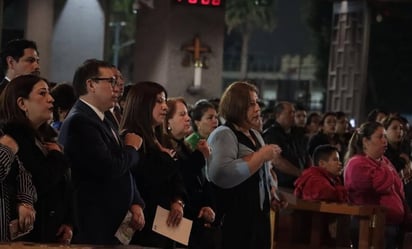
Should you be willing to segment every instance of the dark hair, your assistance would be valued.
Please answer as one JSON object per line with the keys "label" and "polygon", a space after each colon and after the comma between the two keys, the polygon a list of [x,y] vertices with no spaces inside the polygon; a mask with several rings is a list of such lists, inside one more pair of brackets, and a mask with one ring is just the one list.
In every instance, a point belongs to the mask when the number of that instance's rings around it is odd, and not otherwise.
{"label": "dark hair", "polygon": [[131,86],[127,96],[122,119],[120,123],[120,131],[125,130],[139,134],[143,139],[144,151],[146,146],[150,148],[157,148],[154,139],[157,138],[162,145],[163,139],[163,129],[162,125],[155,127],[155,131],[153,131],[153,109],[156,103],[158,94],[164,92],[167,99],[167,91],[161,84],[154,82],[146,81],[144,82],[140,82]]}
{"label": "dark hair", "polygon": [[324,145],[320,145],[316,147],[313,153],[313,159],[314,165],[319,166],[321,160],[327,161],[332,154],[336,152],[339,152],[337,148],[331,145],[325,144]]}
{"label": "dark hair", "polygon": [[125,101],[128,93],[130,89],[132,86],[133,85],[126,85],[124,88],[123,94],[120,98],[120,100]]}
{"label": "dark hair", "polygon": [[240,126],[244,125],[247,120],[247,112],[251,102],[250,93],[252,91],[258,93],[258,91],[256,87],[250,83],[238,81],[231,84],[227,87],[222,96],[219,106],[219,113],[226,121]]}
{"label": "dark hair", "polygon": [[310,125],[313,121],[314,118],[317,117],[321,118],[321,115],[317,112],[313,112],[309,114],[306,121],[306,126]]}
{"label": "dark hair", "polygon": [[325,113],[324,113],[319,123],[320,126],[323,126],[325,123],[326,118],[330,116],[336,117],[336,113],[334,112],[327,112]]}
{"label": "dark hair", "polygon": [[192,127],[195,132],[199,131],[198,130],[198,128],[196,125],[194,121],[200,121],[205,113],[208,111],[206,110],[212,109],[216,110],[214,105],[208,101],[204,99],[200,99],[202,100],[197,101],[190,111],[190,115],[192,120]]}
{"label": "dark hair", "polygon": [[369,122],[376,121],[376,119],[379,113],[382,113],[386,115],[387,117],[388,113],[385,111],[377,108],[375,109],[374,109],[368,113],[367,119]]}
{"label": "dark hair", "polygon": [[214,105],[215,110],[218,111],[219,109],[220,102],[220,98],[211,98],[207,100],[212,104],[213,105]]}
{"label": "dark hair", "polygon": [[345,157],[345,163],[353,156],[355,155],[364,154],[363,142],[363,138],[365,138],[369,140],[374,132],[380,127],[384,128],[382,124],[378,122],[374,121],[370,122],[366,122],[362,124],[359,128],[354,131],[348,145],[348,149],[346,154]]}
{"label": "dark hair", "polygon": [[69,84],[58,84],[51,90],[51,94],[55,100],[53,104],[53,120],[55,121],[59,121],[59,110],[69,111],[75,102],[76,101],[76,97],[74,93],[73,87]]}
{"label": "dark hair", "polygon": [[386,129],[384,130],[387,130],[389,126],[390,126],[392,122],[396,120],[397,121],[398,121],[403,125],[404,123],[402,119],[400,117],[396,116],[389,116],[391,117],[386,117],[383,121],[382,123],[384,128]]}
{"label": "dark hair", "polygon": [[7,57],[11,56],[14,60],[18,61],[24,54],[24,50],[27,48],[31,48],[35,50],[36,50],[37,54],[39,54],[36,43],[34,41],[23,39],[13,39],[15,40],[10,40],[6,45],[0,55],[1,59],[0,64],[1,64],[1,68],[3,73],[6,74],[7,70],[8,70]]}
{"label": "dark hair", "polygon": [[[25,125],[34,129],[31,124],[24,111],[19,107],[17,103],[17,99],[21,97],[25,99],[28,99],[31,92],[32,92],[34,85],[41,81],[44,81],[48,84],[47,80],[41,77],[34,75],[28,74],[30,75],[22,75],[15,78],[8,84],[3,91],[0,96],[0,115],[1,123],[4,124],[10,122],[21,124]],[[44,125],[48,125],[46,121],[42,126]]]}
{"label": "dark hair", "polygon": [[282,101],[278,103],[274,106],[273,110],[273,114],[276,119],[284,110],[285,110],[287,105],[292,105],[292,103],[284,101]]}
{"label": "dark hair", "polygon": [[339,111],[335,113],[336,118],[339,119],[346,117],[348,116],[344,113],[345,112]]}
{"label": "dark hair", "polygon": [[74,73],[73,83],[72,83],[75,95],[77,97],[87,94],[87,90],[86,81],[91,78],[96,77],[98,77],[100,73],[100,68],[107,68],[111,69],[112,68],[110,64],[104,61],[99,60],[95,59],[87,59],[81,66],[77,68],[75,74]]}

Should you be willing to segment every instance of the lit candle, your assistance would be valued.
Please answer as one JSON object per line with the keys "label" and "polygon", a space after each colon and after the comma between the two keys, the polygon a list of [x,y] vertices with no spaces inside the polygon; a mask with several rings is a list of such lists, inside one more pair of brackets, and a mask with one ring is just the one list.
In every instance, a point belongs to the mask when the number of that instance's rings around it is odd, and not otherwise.
{"label": "lit candle", "polygon": [[203,70],[199,67],[195,67],[194,76],[194,87],[196,88],[200,88],[201,84],[201,70]]}
{"label": "lit candle", "polygon": [[202,67],[202,63],[200,62],[196,62],[194,66],[195,66],[194,69],[194,88],[200,88],[201,84]]}

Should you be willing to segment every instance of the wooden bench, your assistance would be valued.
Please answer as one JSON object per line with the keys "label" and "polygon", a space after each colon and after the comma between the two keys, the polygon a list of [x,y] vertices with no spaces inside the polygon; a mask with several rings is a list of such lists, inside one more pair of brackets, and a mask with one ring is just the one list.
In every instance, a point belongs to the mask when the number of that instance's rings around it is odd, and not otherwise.
{"label": "wooden bench", "polygon": [[[305,201],[295,197],[290,191],[282,190],[281,191],[287,199],[289,203],[288,207],[284,210],[275,213],[274,230],[274,240],[273,249],[294,248],[350,248],[350,216],[359,218],[359,234],[358,249],[379,249],[384,248],[384,236],[385,216],[383,207],[377,206],[362,206],[334,203]],[[328,227],[328,221],[332,217],[337,217],[337,229],[335,242],[337,243],[333,245],[329,245],[324,232]]]}

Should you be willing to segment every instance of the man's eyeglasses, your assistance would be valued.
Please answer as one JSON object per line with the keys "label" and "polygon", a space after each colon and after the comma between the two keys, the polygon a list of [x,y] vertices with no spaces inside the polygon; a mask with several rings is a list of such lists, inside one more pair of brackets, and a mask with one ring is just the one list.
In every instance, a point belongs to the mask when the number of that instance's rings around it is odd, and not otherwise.
{"label": "man's eyeglasses", "polygon": [[102,78],[97,77],[91,78],[91,80],[96,81],[106,81],[110,83],[112,87],[115,87],[117,84],[117,80],[115,76],[112,77]]}

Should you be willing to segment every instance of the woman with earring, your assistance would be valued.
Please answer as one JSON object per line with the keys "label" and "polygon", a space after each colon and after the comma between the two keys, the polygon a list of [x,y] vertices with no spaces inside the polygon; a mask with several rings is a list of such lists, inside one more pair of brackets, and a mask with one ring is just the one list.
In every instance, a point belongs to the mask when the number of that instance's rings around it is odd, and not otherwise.
{"label": "woman with earring", "polygon": [[176,151],[166,146],[163,127],[168,109],[166,101],[167,97],[167,92],[163,86],[154,82],[139,82],[131,87],[127,96],[122,120],[120,126],[121,133],[134,132],[143,138],[143,143],[139,151],[140,157],[139,163],[132,168],[132,172],[135,178],[137,186],[146,204],[144,211],[146,224],[142,230],[135,233],[131,243],[146,247],[155,248],[175,248],[175,244],[172,240],[157,233],[152,230],[153,223],[157,207],[159,206],[170,211],[167,220],[167,225],[173,227],[179,225],[183,217],[184,206],[186,201],[186,194],[183,182],[176,159]]}
{"label": "woman with earring", "polygon": [[32,231],[21,239],[28,241],[46,243],[70,243],[73,231],[72,204],[72,194],[69,175],[69,166],[62,152],[61,148],[53,139],[50,132],[51,128],[47,123],[51,118],[53,103],[53,99],[50,94],[47,81],[39,76],[31,75],[23,75],[12,80],[2,93],[0,100],[0,112],[1,126],[4,133],[15,139],[19,147],[17,155],[25,167],[32,175],[33,183],[37,190],[38,200],[35,204],[36,220]]}
{"label": "woman with earring", "polygon": [[[217,237],[213,238],[213,230],[211,226],[215,219],[215,213],[212,207],[212,198],[211,193],[207,187],[206,180],[203,170],[205,166],[206,160],[210,155],[210,151],[207,143],[205,139],[198,140],[193,151],[183,139],[191,132],[190,117],[187,110],[187,104],[183,98],[173,98],[167,100],[168,112],[165,121],[165,127],[167,127],[167,139],[168,146],[176,151],[176,156],[185,185],[188,197],[185,209],[185,216],[194,222],[192,226],[189,243],[189,248],[194,249],[212,249],[217,247],[212,243],[217,241]],[[206,234],[212,235],[206,238]]]}
{"label": "woman with earring", "polygon": [[[396,248],[399,244],[400,229],[403,224],[411,224],[412,218],[406,207],[404,191],[402,182],[395,168],[384,154],[387,146],[387,141],[384,128],[382,124],[374,121],[362,124],[359,129],[355,131],[350,140],[346,157],[346,164],[344,172],[344,184],[348,191],[349,202],[356,205],[379,205],[385,207],[386,220],[385,233],[385,248]],[[352,231],[358,231],[358,220],[354,219],[352,222]],[[358,241],[356,232],[352,234],[354,242]]]}

